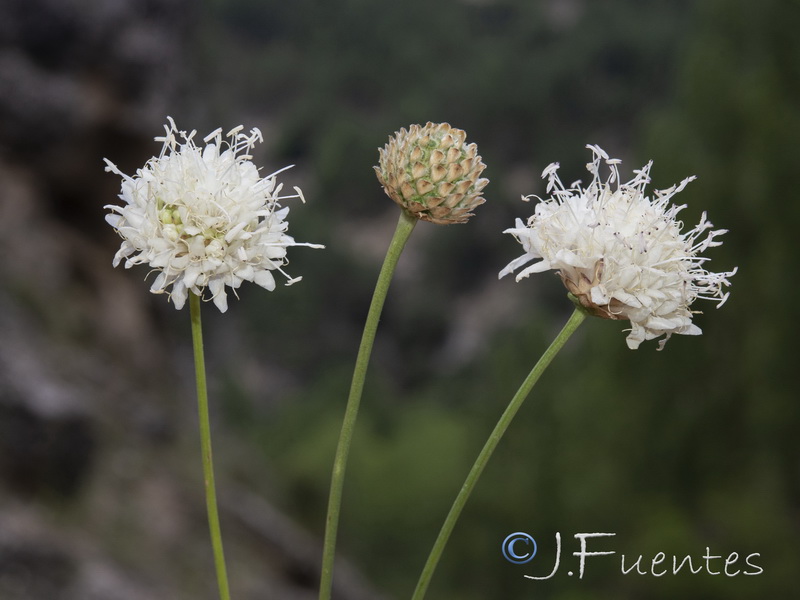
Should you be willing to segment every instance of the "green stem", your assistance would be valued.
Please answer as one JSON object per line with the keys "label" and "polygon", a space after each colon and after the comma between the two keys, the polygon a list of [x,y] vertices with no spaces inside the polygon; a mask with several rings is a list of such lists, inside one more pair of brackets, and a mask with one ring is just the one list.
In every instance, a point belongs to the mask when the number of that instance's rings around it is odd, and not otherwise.
{"label": "green stem", "polygon": [[417,221],[404,210],[402,211],[378,278],[365,324],[355,366],[349,395],[334,461],[328,507],[323,552],[319,600],[330,600],[332,592],[334,558],[346,466],[368,365],[381,313],[391,280],[400,255]]}
{"label": "green stem", "polygon": [[211,437],[202,332],[200,305],[200,297],[190,292],[190,310],[196,379],[203,468],[208,519],[219,591],[221,600],[230,600],[230,595],[222,542],[218,512],[212,458]]}
{"label": "green stem", "polygon": [[512,399],[496,425],[471,469],[448,514],[421,574],[411,600],[422,600],[452,531],[467,501],[488,461],[518,410],[544,371],[572,334],[583,321],[587,315],[577,306],[566,324],[530,372]]}

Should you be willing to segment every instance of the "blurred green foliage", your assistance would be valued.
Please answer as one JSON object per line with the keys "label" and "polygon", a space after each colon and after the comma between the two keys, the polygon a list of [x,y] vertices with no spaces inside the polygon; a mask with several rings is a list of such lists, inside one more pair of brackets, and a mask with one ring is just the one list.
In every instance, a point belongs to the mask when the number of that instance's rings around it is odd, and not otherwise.
{"label": "blurred green foliage", "polygon": [[[412,241],[414,251],[428,257],[415,276],[394,284],[381,326],[346,484],[341,546],[391,597],[408,597],[451,500],[505,404],[571,309],[557,278],[541,275],[518,284],[506,280],[492,284],[530,293],[530,309],[515,316],[515,324],[493,334],[468,364],[444,370],[436,358],[451,325],[456,298],[468,298],[519,252],[500,231],[532,208],[517,202],[514,195],[537,192],[539,170],[558,159],[566,182],[582,177],[588,141],[624,158],[626,174],[652,157],[655,188],[667,187],[693,173],[699,177],[676,199],[689,205],[682,216],[692,224],[705,209],[716,226],[729,229],[724,246],[710,251],[712,271],[739,266],[729,303],[719,312],[700,305],[701,338],[673,338],[660,354],[650,342],[634,353],[626,349],[620,324],[590,319],[554,363],[512,425],[460,520],[428,597],[467,600],[483,598],[787,598],[800,557],[798,456],[793,305],[800,176],[794,151],[800,132],[800,13],[797,2],[729,0],[572,2],[417,0],[403,2],[219,0],[209,4],[199,45],[198,77],[226,83],[209,90],[209,102],[219,114],[242,112],[269,119],[273,156],[297,162],[303,168],[310,205],[297,210],[291,225],[298,239],[327,243],[325,252],[295,253],[291,270],[304,274],[304,282],[264,301],[247,294],[241,304],[252,348],[278,348],[270,360],[311,378],[293,392],[272,395],[273,405],[262,415],[230,385],[228,422],[255,442],[278,473],[276,500],[321,535],[333,454],[361,326],[378,267],[337,246],[336,231],[349,221],[396,210],[379,189],[370,168],[391,131],[414,122],[449,120],[479,144],[489,175],[488,201],[468,226],[431,231]],[[619,573],[619,556],[691,555],[700,562],[707,547],[716,555],[761,553],[762,576],[683,574],[658,577]],[[532,582],[521,576],[550,572],[555,531],[564,537],[563,562],[572,561],[576,532],[613,531],[615,556],[590,558],[584,581],[561,572],[550,581]],[[519,530],[531,532],[541,544],[541,561],[522,566],[509,565],[499,553],[503,537]],[[518,190],[515,178],[521,169],[533,189]]]}

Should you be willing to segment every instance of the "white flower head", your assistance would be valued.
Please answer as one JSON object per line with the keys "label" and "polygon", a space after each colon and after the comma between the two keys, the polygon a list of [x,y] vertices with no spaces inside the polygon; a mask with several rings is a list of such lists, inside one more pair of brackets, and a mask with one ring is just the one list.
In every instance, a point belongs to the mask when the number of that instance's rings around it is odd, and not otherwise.
{"label": "white flower head", "polygon": [[251,159],[250,150],[263,139],[260,131],[254,128],[246,135],[239,126],[227,133],[223,142],[222,130],[218,129],[204,138],[205,147],[198,147],[194,142],[195,131],[188,133],[177,129],[170,116],[163,136],[154,139],[164,145],[158,157],[151,158],[133,177],[126,175],[106,158],[106,170],[123,177],[120,197],[124,206],[107,205],[106,220],[124,240],[112,263],[116,267],[124,259],[126,268],[145,262],[159,272],[150,289],[154,293],[167,293],[177,309],[183,308],[189,291],[201,296],[207,287],[215,305],[224,313],[227,309],[226,285],[236,290],[243,281],[251,281],[268,290],[275,289],[274,269],[281,272],[289,285],[301,279],[288,277],[282,268],[287,262],[287,247],[302,245],[321,249],[321,245],[298,243],[286,233],[289,207],[281,207],[280,201],[289,198],[303,198],[301,190],[295,186],[295,194],[280,196],[282,184],[277,183],[276,175],[284,169],[262,178]]}
{"label": "white flower head", "polygon": [[[670,204],[672,196],[683,190],[694,177],[685,178],[679,185],[656,192],[652,199],[644,194],[652,162],[635,172],[635,177],[625,184],[620,181],[617,159],[611,159],[600,147],[588,145],[594,156],[587,168],[594,178],[584,189],[579,181],[565,187],[557,175],[557,162],[545,168],[542,177],[547,179],[547,200],[540,199],[526,225],[518,218],[514,228],[506,230],[522,244],[525,254],[513,261],[499,273],[502,277],[537,259],[517,274],[517,281],[534,273],[556,270],[569,291],[589,313],[603,318],[630,321],[631,327],[626,344],[636,350],[642,341],[665,336],[658,346],[660,350],[672,334],[699,335],[702,331],[692,321],[691,305],[697,298],[715,301],[721,307],[730,293],[722,291],[736,271],[713,273],[703,267],[709,259],[699,255],[708,248],[721,245],[717,238],[727,230],[714,230],[704,214],[693,229],[682,233],[683,224],[676,217],[685,206]],[[601,161],[609,167],[610,173],[604,182],[600,177]]]}

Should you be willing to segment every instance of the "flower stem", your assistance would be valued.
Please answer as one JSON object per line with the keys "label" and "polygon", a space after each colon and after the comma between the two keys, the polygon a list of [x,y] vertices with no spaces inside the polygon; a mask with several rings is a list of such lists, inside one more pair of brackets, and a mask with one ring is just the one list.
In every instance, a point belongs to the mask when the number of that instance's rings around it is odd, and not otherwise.
{"label": "flower stem", "polygon": [[211,437],[202,332],[200,305],[200,296],[190,292],[190,310],[196,379],[203,468],[208,519],[219,591],[221,600],[230,600],[230,596],[219,521],[212,458]]}
{"label": "flower stem", "polygon": [[335,456],[330,490],[323,552],[319,600],[330,600],[332,592],[334,558],[346,466],[370,357],[380,316],[393,274],[401,253],[417,221],[402,209],[395,232],[391,241],[378,278],[366,320],[357,357],[348,400]]}
{"label": "flower stem", "polygon": [[535,365],[511,400],[489,437],[471,469],[446,518],[421,574],[411,600],[422,600],[452,531],[468,499],[491,456],[518,410],[544,371],[572,334],[583,321],[587,315],[577,306],[566,324]]}

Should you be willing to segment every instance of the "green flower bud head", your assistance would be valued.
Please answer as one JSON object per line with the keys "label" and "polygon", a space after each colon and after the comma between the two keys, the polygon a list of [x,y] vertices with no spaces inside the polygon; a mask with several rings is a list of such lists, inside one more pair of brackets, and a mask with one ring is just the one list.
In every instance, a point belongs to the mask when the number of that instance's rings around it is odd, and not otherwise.
{"label": "green flower bud head", "polygon": [[477,152],[476,144],[466,144],[466,133],[445,123],[436,124],[428,122],[424,127],[414,124],[397,132],[379,152],[379,165],[374,168],[380,182],[389,197],[413,216],[421,220],[443,225],[466,222],[473,214],[474,208],[486,201],[480,194],[489,181],[480,177],[485,166]]}

